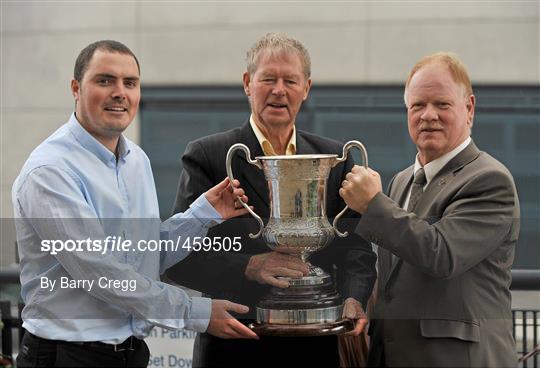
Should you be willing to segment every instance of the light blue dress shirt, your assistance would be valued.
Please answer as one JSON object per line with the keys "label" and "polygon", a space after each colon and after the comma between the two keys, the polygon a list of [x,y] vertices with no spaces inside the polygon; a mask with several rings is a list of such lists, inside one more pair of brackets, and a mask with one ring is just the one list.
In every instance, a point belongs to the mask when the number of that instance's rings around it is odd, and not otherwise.
{"label": "light blue dress shirt", "polygon": [[[170,329],[188,329],[201,332],[207,329],[211,311],[211,300],[207,298],[189,297],[182,289],[159,281],[161,273],[187,256],[189,252],[181,246],[196,236],[204,236],[210,227],[223,220],[202,194],[185,213],[179,213],[161,224],[154,181],[149,160],[141,148],[122,136],[119,141],[118,158],[85,130],[73,114],[68,122],[61,127],[34,150],[23,167],[13,186],[12,196],[21,266],[21,292],[25,305],[22,313],[23,327],[33,334],[48,339],[70,341],[100,341],[113,344],[120,343],[130,336],[145,337],[155,325]],[[83,247],[83,251],[65,250],[54,255],[42,249],[42,240],[72,241],[89,239],[105,241],[107,236],[134,242],[130,248],[102,252]],[[161,251],[140,250],[136,245],[140,240],[158,240],[171,239],[180,245],[177,250]],[[135,280],[136,290],[113,286],[108,280]],[[74,288],[60,287],[62,281],[80,282]],[[44,287],[43,280],[56,281],[55,287]]]}

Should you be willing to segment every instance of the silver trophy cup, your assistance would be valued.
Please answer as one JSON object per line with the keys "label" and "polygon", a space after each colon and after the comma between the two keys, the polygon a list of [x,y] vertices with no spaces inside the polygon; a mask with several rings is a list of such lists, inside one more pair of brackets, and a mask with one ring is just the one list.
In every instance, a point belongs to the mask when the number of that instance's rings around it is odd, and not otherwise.
{"label": "silver trophy cup", "polygon": [[[252,160],[248,146],[240,143],[232,145],[227,153],[226,168],[229,179],[234,180],[231,165],[233,155],[236,150],[244,151],[247,161],[264,171],[269,190],[270,216],[266,227],[261,218],[245,203],[238,199],[242,204],[259,223],[261,229],[255,234],[250,234],[251,239],[261,236],[269,248],[275,251],[298,256],[306,263],[310,254],[327,246],[335,236],[344,237],[349,234],[338,231],[337,223],[348,207],[344,208],[335,218],[332,225],[328,221],[326,210],[327,181],[332,168],[346,160],[349,150],[354,147],[360,150],[364,167],[368,165],[367,151],[359,141],[349,141],[343,146],[343,157],[333,154],[323,154],[272,156],[260,156]],[[267,296],[260,301],[257,307],[257,323],[250,325],[258,334],[273,335],[322,335],[343,333],[353,328],[352,320],[342,320],[343,301],[337,292],[330,275],[320,268],[310,265],[310,273],[300,279],[281,277],[289,282],[289,288],[283,289],[274,287]]]}

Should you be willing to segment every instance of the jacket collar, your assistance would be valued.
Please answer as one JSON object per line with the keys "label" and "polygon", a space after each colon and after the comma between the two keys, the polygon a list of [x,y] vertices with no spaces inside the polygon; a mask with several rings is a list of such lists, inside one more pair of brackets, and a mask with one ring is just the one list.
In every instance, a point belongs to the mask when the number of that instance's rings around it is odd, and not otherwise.
{"label": "jacket collar", "polygon": [[[445,187],[462,168],[474,160],[479,156],[480,152],[472,139],[468,146],[452,159],[434,176],[432,181],[426,187],[416,207],[415,213],[421,213],[426,210],[431,205],[432,199],[436,197],[439,192]],[[392,186],[391,197],[395,199],[398,204],[402,205],[407,194],[409,186],[413,179],[413,172],[414,164],[404,171],[402,175],[397,176]],[[391,282],[391,278],[403,261],[396,257],[391,264],[391,269],[386,280],[385,287]]]}

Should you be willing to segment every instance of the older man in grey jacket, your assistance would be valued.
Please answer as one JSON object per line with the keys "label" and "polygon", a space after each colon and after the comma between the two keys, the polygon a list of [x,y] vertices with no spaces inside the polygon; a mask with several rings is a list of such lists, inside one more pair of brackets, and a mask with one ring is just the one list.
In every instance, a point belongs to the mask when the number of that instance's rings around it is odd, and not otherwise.
{"label": "older man in grey jacket", "polygon": [[369,362],[370,366],[445,367],[515,367],[517,363],[511,317],[510,272],[519,231],[519,203],[513,179],[509,171],[494,158],[478,149],[470,137],[474,114],[475,100],[467,71],[454,54],[440,53],[422,58],[410,72],[405,91],[409,133],[418,150],[414,165],[397,174],[391,182],[388,195],[382,194],[380,177],[375,171],[355,166],[346,177],[339,192],[349,206],[363,215],[356,232],[379,246],[378,300],[370,330],[372,341]]}

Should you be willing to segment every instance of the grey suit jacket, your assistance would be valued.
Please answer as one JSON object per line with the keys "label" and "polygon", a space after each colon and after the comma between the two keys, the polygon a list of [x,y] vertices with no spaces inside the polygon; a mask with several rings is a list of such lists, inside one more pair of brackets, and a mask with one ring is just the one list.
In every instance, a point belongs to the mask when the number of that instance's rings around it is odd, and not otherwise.
{"label": "grey suit jacket", "polygon": [[[379,246],[379,261],[378,298],[372,325],[372,348],[369,362],[378,366],[383,355],[387,366],[428,367],[516,367],[517,358],[512,331],[510,282],[513,259],[519,231],[519,206],[517,194],[512,176],[504,166],[488,154],[480,151],[472,142],[436,175],[426,188],[413,214],[400,208],[413,178],[413,166],[397,174],[390,184],[389,195],[377,194],[362,217],[356,231],[362,236]],[[392,263],[392,254],[398,257]]]}

